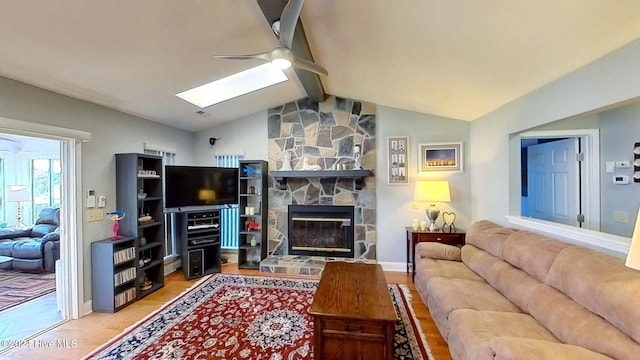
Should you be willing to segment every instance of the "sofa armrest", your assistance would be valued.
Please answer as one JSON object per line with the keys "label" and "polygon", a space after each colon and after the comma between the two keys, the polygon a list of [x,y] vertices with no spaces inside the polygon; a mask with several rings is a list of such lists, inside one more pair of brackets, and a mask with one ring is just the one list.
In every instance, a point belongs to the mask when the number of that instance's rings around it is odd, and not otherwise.
{"label": "sofa armrest", "polygon": [[492,338],[489,342],[491,350],[495,354],[494,358],[499,360],[556,359],[589,360],[613,360],[612,358],[585,348],[578,346],[535,339],[503,336]]}
{"label": "sofa armrest", "polygon": [[421,242],[416,245],[416,259],[424,258],[428,258],[444,260],[457,261],[461,261],[461,251],[458,247],[451,245],[435,242]]}
{"label": "sofa armrest", "polygon": [[42,237],[41,241],[43,244],[48,242],[51,241],[59,241],[60,239],[60,233],[59,228],[54,231],[46,234],[43,236]]}

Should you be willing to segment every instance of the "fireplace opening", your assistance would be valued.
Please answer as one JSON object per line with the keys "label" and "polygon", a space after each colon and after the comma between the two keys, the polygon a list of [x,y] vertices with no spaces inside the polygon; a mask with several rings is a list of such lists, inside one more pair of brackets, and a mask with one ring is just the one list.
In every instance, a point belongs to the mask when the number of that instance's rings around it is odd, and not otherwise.
{"label": "fireplace opening", "polygon": [[289,229],[288,238],[288,254],[293,255],[299,255],[354,258],[354,208],[350,206],[329,206],[307,205],[289,205],[288,220]]}

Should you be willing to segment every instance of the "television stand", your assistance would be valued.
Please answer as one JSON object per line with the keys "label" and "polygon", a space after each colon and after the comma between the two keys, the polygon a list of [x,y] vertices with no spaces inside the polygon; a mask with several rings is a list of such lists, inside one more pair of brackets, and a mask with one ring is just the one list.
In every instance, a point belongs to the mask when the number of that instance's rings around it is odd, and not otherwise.
{"label": "television stand", "polygon": [[186,279],[191,279],[214,273],[219,273],[221,269],[220,219],[220,210],[214,210],[181,212],[177,214],[176,225],[176,229],[178,233],[178,243],[182,264],[182,269]]}

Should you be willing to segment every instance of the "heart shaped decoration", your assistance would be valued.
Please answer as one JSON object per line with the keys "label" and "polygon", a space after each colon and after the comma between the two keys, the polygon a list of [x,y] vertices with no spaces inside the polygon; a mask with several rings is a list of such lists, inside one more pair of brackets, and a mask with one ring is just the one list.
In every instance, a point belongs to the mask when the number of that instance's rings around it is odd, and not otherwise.
{"label": "heart shaped decoration", "polygon": [[443,218],[445,226],[452,226],[454,222],[456,217],[455,213],[451,212],[444,212],[442,216],[443,216]]}

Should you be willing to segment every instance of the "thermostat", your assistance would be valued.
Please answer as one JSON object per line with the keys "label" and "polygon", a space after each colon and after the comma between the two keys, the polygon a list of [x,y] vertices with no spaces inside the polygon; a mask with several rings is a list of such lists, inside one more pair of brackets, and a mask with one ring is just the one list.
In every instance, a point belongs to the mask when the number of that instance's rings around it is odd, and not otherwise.
{"label": "thermostat", "polygon": [[625,175],[617,175],[613,177],[613,183],[616,184],[629,184],[629,176]]}

